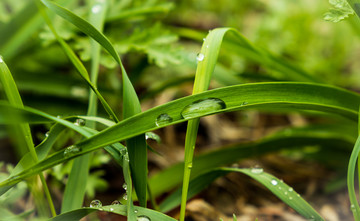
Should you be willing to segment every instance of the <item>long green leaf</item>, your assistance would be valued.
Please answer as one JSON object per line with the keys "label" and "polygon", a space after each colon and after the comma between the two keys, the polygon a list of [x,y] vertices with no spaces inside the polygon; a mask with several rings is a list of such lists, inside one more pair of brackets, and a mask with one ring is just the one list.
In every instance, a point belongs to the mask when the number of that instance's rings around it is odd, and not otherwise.
{"label": "long green leaf", "polygon": [[[51,219],[51,221],[62,221],[75,220],[79,220],[87,215],[97,211],[104,211],[113,213],[124,216],[127,216],[127,206],[125,205],[107,205],[109,206],[104,206],[96,208],[95,207],[91,207],[83,208],[67,212]],[[141,216],[145,216],[150,220],[172,221],[176,221],[176,219],[170,217],[162,213],[152,210],[141,207],[136,206],[133,208],[137,211],[136,215],[140,218]],[[136,216],[135,219],[136,221]]]}
{"label": "long green leaf", "polygon": [[[193,94],[200,93],[207,90],[209,86],[212,74],[214,70],[222,41],[223,38],[226,32],[230,30],[229,28],[220,28],[214,30],[210,32],[204,41],[201,51],[197,56],[198,64],[195,76],[195,80],[193,90]],[[192,161],[195,148],[196,140],[200,119],[198,118],[188,121],[185,143],[184,170],[182,195],[182,199],[180,213],[180,221],[183,221],[185,218],[185,214],[187,195],[190,178],[192,167]],[[203,108],[202,106],[197,108]]]}
{"label": "long green leaf", "polygon": [[[124,67],[117,52],[110,42],[105,36],[89,23],[66,9],[54,3],[47,0],[41,0],[47,7],[77,27],[83,32],[91,37],[104,47],[120,66],[122,72],[123,86],[123,94],[124,118],[131,116],[141,111],[140,104],[135,91],[127,75]],[[139,135],[138,137],[128,141],[130,145],[129,148],[129,153],[131,161],[131,168],[134,173],[134,184],[140,201],[140,205],[145,206],[146,204],[146,187],[147,173],[147,165],[146,144],[144,135]],[[135,148],[138,148],[135,154]],[[116,117],[114,120],[117,121]]]}
{"label": "long green leaf", "polygon": [[[322,129],[318,127],[305,127],[304,132],[297,130],[287,130],[282,133],[277,134],[256,142],[241,144],[237,144],[214,151],[196,156],[193,162],[193,168],[191,178],[198,176],[200,174],[218,167],[231,164],[239,161],[239,160],[257,156],[285,149],[293,149],[305,146],[315,145],[323,148],[329,151],[331,149],[339,149],[343,151],[346,146],[350,152],[353,140],[345,139],[342,133],[337,131],[342,129],[344,133],[349,133],[348,129],[342,127],[337,129],[336,126],[324,125],[325,128]],[[182,178],[173,174],[182,174],[184,170],[184,163],[178,163],[156,174],[149,179],[149,184],[155,197],[173,189],[181,184]],[[160,206],[169,208],[166,202],[162,202]]]}
{"label": "long green leaf", "polygon": [[[304,83],[295,83],[271,83],[249,84],[220,88],[179,99],[151,109],[124,120],[117,124],[102,131],[96,135],[77,144],[80,151],[69,158],[64,157],[64,153],[60,151],[34,166],[31,170],[27,170],[18,175],[0,183],[0,187],[4,187],[18,182],[25,177],[35,174],[65,161],[92,151],[110,144],[125,140],[140,134],[170,125],[196,118],[213,114],[253,108],[276,108],[280,110],[300,110],[316,110],[336,114],[357,121],[357,106],[360,102],[360,96],[354,93],[334,87],[316,84]],[[200,113],[196,113],[183,119],[182,114],[182,109],[194,102],[207,98],[216,98],[222,100],[226,105],[225,109],[204,111]],[[156,119],[164,113],[173,119],[160,125],[156,125]],[[43,114],[30,108],[25,109],[36,114]]]}

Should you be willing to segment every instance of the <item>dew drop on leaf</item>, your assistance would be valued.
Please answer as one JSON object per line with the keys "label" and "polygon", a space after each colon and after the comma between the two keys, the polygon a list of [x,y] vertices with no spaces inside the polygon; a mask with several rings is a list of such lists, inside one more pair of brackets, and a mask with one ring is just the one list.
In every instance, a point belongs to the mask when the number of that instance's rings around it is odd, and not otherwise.
{"label": "dew drop on leaf", "polygon": [[127,198],[127,194],[124,194],[123,197],[124,200],[127,200],[128,196]]}
{"label": "dew drop on leaf", "polygon": [[156,119],[155,124],[158,126],[162,126],[172,122],[173,120],[168,114],[164,113],[162,114],[160,114]]}
{"label": "dew drop on leaf", "polygon": [[208,99],[203,99],[196,101],[191,104],[186,106],[181,112],[182,117],[185,119],[203,116],[219,110],[227,108],[226,107],[226,105],[224,101],[220,99],[216,98],[206,98]]}
{"label": "dew drop on leaf", "polygon": [[137,217],[137,221],[151,221],[151,219],[149,217],[142,215]]}
{"label": "dew drop on leaf", "polygon": [[0,55],[0,63],[3,63],[4,62],[2,57]]}
{"label": "dew drop on leaf", "polygon": [[102,8],[101,5],[94,5],[91,10],[94,14],[99,13],[100,12]]}
{"label": "dew drop on leaf", "polygon": [[49,131],[45,133],[45,137],[49,137],[50,133]]}
{"label": "dew drop on leaf", "polygon": [[275,186],[278,184],[278,181],[274,179],[272,181],[271,179],[271,184]]}
{"label": "dew drop on leaf", "polygon": [[83,119],[79,118],[78,120],[77,118],[74,124],[74,125],[79,126],[85,126],[86,121]]}
{"label": "dew drop on leaf", "polygon": [[103,207],[102,206],[102,204],[100,200],[92,200],[90,204],[90,207],[95,208]]}
{"label": "dew drop on leaf", "polygon": [[127,184],[125,182],[122,187],[123,187],[124,190],[127,190]]}
{"label": "dew drop on leaf", "polygon": [[80,152],[81,150],[82,149],[76,146],[77,145],[73,145],[68,147],[64,150],[64,157],[70,157]]}
{"label": "dew drop on leaf", "polygon": [[110,204],[113,205],[121,205],[120,201],[116,200],[115,200]]}
{"label": "dew drop on leaf", "polygon": [[291,192],[293,191],[293,188],[291,187],[289,187],[288,191]]}
{"label": "dew drop on leaf", "polygon": [[197,61],[199,62],[204,60],[205,56],[204,54],[200,53],[199,53],[196,58]]}
{"label": "dew drop on leaf", "polygon": [[264,173],[263,172],[263,168],[257,167],[255,167],[251,169],[251,173],[258,174]]}

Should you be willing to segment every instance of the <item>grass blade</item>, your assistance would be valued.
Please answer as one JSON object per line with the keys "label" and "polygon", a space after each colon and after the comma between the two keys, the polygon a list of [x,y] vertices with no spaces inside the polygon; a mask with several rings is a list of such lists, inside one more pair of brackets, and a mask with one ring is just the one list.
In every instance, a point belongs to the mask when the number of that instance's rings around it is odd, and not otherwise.
{"label": "grass blade", "polygon": [[[105,36],[89,23],[74,14],[68,10],[54,3],[47,0],[41,0],[47,7],[77,27],[86,34],[91,37],[104,47],[120,66],[122,72],[123,86],[123,97],[124,111],[123,109],[124,119],[141,111],[140,104],[135,91],[128,77],[118,54],[110,42]],[[140,134],[139,137],[131,139],[128,143],[129,152],[131,163],[131,168],[134,173],[134,183],[141,205],[145,207],[146,201],[146,187],[147,173],[147,160],[145,136]],[[135,155],[135,148],[138,149]],[[113,119],[117,122],[117,118]]]}
{"label": "grass blade", "polygon": [[[65,161],[95,150],[113,143],[126,140],[132,137],[163,127],[196,118],[213,114],[253,108],[276,108],[282,110],[316,110],[335,114],[357,121],[358,105],[360,102],[360,96],[354,93],[334,87],[307,83],[300,83],[284,82],[282,83],[272,83],[246,84],[216,89],[179,99],[138,114],[102,131],[96,135],[75,145],[82,150],[69,158],[65,158],[62,151],[55,153],[51,156],[43,161],[38,163],[32,170],[26,170],[17,176],[0,183],[0,187],[4,187],[18,182],[25,177],[32,175]],[[215,97],[225,102],[226,108],[219,110],[211,110],[207,112],[197,113],[184,119],[181,114],[185,105],[211,97]],[[173,120],[158,126],[155,122],[157,118],[162,113],[167,113]],[[52,120],[60,120],[55,117],[45,116],[43,113],[30,108],[25,108],[24,110],[31,113],[38,114]]]}
{"label": "grass blade", "polygon": [[[197,58],[198,64],[195,76],[195,80],[193,90],[193,95],[207,90],[209,86],[212,74],[214,70],[217,60],[218,55],[220,50],[222,39],[225,34],[229,29],[227,28],[222,28],[220,29],[216,29],[210,32],[204,41],[202,49]],[[185,218],[185,213],[187,197],[188,187],[190,181],[190,177],[192,168],[192,163],[195,146],[199,123],[200,119],[196,118],[188,121],[185,143],[184,169],[183,182],[182,197],[180,213],[180,221],[183,221]]]}

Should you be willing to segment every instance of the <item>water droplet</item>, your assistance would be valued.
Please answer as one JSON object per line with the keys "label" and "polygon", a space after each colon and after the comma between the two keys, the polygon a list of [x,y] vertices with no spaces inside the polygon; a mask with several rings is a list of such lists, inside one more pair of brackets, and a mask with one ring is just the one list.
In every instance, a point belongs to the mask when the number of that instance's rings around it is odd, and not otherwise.
{"label": "water droplet", "polygon": [[126,148],[124,148],[120,150],[120,154],[122,155],[126,155],[127,153],[127,152]]}
{"label": "water droplet", "polygon": [[61,115],[57,115],[57,118],[60,119],[63,117]]}
{"label": "water droplet", "polygon": [[116,200],[115,200],[110,204],[112,205],[116,205],[114,206],[118,205],[121,205],[120,201]]}
{"label": "water droplet", "polygon": [[4,62],[2,56],[0,56],[0,63],[3,63]]}
{"label": "water droplet", "polygon": [[289,196],[289,200],[292,200],[294,198],[290,197]]}
{"label": "water droplet", "polygon": [[64,157],[70,157],[80,152],[81,150],[82,149],[76,146],[77,145],[73,145],[68,147],[64,150]]}
{"label": "water droplet", "polygon": [[255,167],[251,169],[251,172],[255,174],[259,174],[263,173],[263,168],[257,167]]}
{"label": "water droplet", "polygon": [[45,133],[45,137],[49,137],[50,133],[50,131],[49,131]]}
{"label": "water droplet", "polygon": [[114,211],[114,209],[112,208],[110,208],[110,211]]}
{"label": "water droplet", "polygon": [[297,194],[297,197],[300,197],[300,194]]}
{"label": "water droplet", "polygon": [[209,48],[209,45],[206,45],[206,48]]}
{"label": "water droplet", "polygon": [[193,166],[191,162],[190,165],[189,163],[187,167],[189,168],[187,169],[192,169]]}
{"label": "water droplet", "polygon": [[210,98],[206,99],[203,99],[196,101],[191,104],[186,106],[181,112],[182,117],[186,119],[191,118],[202,116],[206,115],[219,110],[227,108],[226,107],[226,105],[224,101],[220,99],[216,98]]}
{"label": "water droplet", "polygon": [[156,119],[155,124],[158,126],[162,126],[172,122],[173,121],[173,117],[172,119],[168,114],[164,113],[165,114],[160,114]]}
{"label": "water droplet", "polygon": [[282,189],[279,185],[278,189],[281,190]]}
{"label": "water droplet", "polygon": [[151,221],[151,219],[149,217],[142,215],[137,217],[137,221]]}
{"label": "water droplet", "polygon": [[287,193],[289,192],[284,192],[285,195],[289,194]]}
{"label": "water droplet", "polygon": [[356,210],[355,205],[353,204],[351,204],[350,208],[352,211]]}
{"label": "water droplet", "polygon": [[203,38],[203,41],[207,40],[205,39],[207,38]]}
{"label": "water droplet", "polygon": [[243,102],[242,102],[241,106],[246,105],[249,103],[245,101]]}
{"label": "water droplet", "polygon": [[123,197],[124,200],[127,200],[128,196],[127,198],[127,194],[124,194]]}
{"label": "water droplet", "polygon": [[100,200],[92,200],[90,204],[90,207],[95,208],[103,207],[102,206],[102,204]]}
{"label": "water droplet", "polygon": [[74,124],[74,125],[79,126],[85,126],[86,121],[83,119],[79,118],[78,120],[77,118]]}
{"label": "water droplet", "polygon": [[276,185],[278,184],[278,181],[274,179],[272,181],[271,179],[271,184],[275,186]]}
{"label": "water droplet", "polygon": [[125,182],[122,187],[123,187],[124,190],[127,190],[127,184]]}
{"label": "water droplet", "polygon": [[239,168],[239,164],[235,163],[230,166],[234,168]]}
{"label": "water droplet", "polygon": [[204,60],[205,56],[204,54],[200,53],[198,54],[197,55],[196,60],[199,62]]}
{"label": "water droplet", "polygon": [[291,187],[289,187],[288,191],[291,192],[293,191],[293,188]]}
{"label": "water droplet", "polygon": [[91,10],[94,14],[95,12],[95,14],[100,12],[102,8],[101,5],[97,5],[99,4],[95,5],[94,5]]}
{"label": "water droplet", "polygon": [[138,211],[136,208],[134,211],[135,214],[139,212]]}

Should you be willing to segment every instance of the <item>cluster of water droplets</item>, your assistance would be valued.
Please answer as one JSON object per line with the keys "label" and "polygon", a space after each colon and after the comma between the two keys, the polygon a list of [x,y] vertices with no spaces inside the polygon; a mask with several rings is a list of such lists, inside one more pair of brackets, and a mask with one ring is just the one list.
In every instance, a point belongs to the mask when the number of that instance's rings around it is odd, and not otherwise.
{"label": "cluster of water droplets", "polygon": [[[296,193],[292,187],[287,187],[287,186],[283,184],[283,180],[279,180],[279,181],[275,179],[273,179],[269,182],[274,186],[278,186],[278,190],[283,191],[284,191],[283,194],[287,196],[289,200],[291,200],[295,197],[300,197],[300,194]],[[280,184],[281,182],[282,186]]]}

